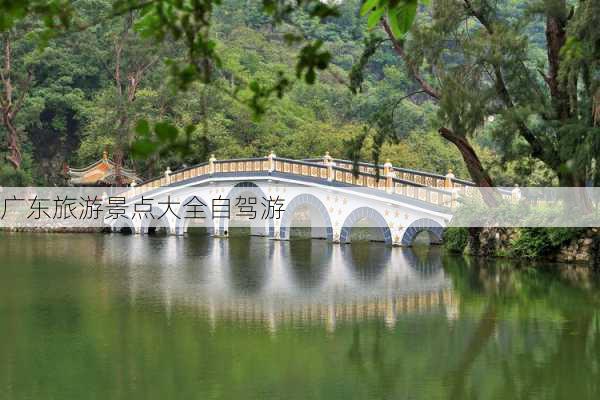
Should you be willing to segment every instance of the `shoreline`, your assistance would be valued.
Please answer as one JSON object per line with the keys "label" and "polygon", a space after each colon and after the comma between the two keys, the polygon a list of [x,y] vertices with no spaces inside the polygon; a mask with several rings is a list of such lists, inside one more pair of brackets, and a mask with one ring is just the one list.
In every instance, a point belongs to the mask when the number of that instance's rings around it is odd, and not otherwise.
{"label": "shoreline", "polygon": [[[445,231],[444,238],[449,237],[440,247],[450,254],[486,259],[520,260],[534,263],[541,262],[548,262],[597,269],[600,265],[600,228],[588,228],[581,234],[552,249],[549,253],[531,257],[524,257],[516,254],[515,243],[520,236],[520,230],[513,228],[479,228],[469,233],[464,242],[457,245],[453,242],[456,228],[450,228]],[[21,227],[17,228],[0,228],[0,233],[14,234],[23,233],[46,234],[105,234],[112,233],[109,228],[89,227],[85,228],[29,227]]]}

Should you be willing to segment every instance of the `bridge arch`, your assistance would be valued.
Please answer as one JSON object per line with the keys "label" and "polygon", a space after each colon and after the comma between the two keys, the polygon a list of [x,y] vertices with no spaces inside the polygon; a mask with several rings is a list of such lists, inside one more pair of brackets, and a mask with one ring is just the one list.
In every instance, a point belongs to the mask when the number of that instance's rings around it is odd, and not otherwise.
{"label": "bridge arch", "polygon": [[135,227],[133,222],[129,217],[125,218],[124,217],[113,220],[115,221],[109,222],[110,226],[112,232],[118,233],[131,234],[135,233]]}
{"label": "bridge arch", "polygon": [[323,226],[320,227],[314,226],[311,214],[311,235],[313,238],[318,236],[320,237],[324,235],[324,238],[330,241],[333,240],[333,231],[331,219],[328,211],[324,204],[315,196],[311,194],[300,194],[295,197],[287,204],[281,220],[280,234],[280,238],[284,240],[289,240],[294,214],[295,211],[302,207],[309,207],[313,211],[317,213],[322,220]]}
{"label": "bridge arch", "polygon": [[212,215],[209,204],[199,195],[190,195],[181,202],[178,210],[177,215],[180,219],[176,219],[175,226],[175,235],[184,235],[191,220],[192,219],[186,218],[187,213],[185,205],[196,199],[200,201],[203,205],[199,207],[204,213],[205,219],[204,217],[203,225],[207,230],[208,234],[211,235],[214,233],[214,229]]}
{"label": "bridge arch", "polygon": [[431,219],[427,218],[422,218],[411,223],[409,227],[407,227],[402,237],[401,242],[401,246],[412,246],[414,240],[419,233],[425,231],[429,233],[432,243],[441,243],[443,235],[443,229],[442,225],[435,221]]}
{"label": "bridge arch", "polygon": [[374,281],[380,278],[390,263],[393,248],[383,243],[356,243],[350,246],[341,246],[341,255],[346,268],[355,278],[357,283],[365,283]]}
{"label": "bridge arch", "polygon": [[140,214],[141,219],[140,228],[140,234],[148,234],[152,228],[158,229],[163,228],[167,230],[167,234],[173,232],[172,228],[169,215],[170,215],[170,211],[165,214],[165,210],[160,207],[153,206],[151,213],[147,213],[147,219],[143,214]]}
{"label": "bridge arch", "polygon": [[[251,192],[257,200],[257,206],[261,204],[262,199],[267,197],[263,190],[259,186],[252,182],[244,181],[236,184],[228,193],[226,199],[229,199],[231,208],[235,207],[237,197],[241,196],[244,192]],[[274,236],[274,219],[268,219],[268,229],[255,223],[251,224],[251,234],[272,237]],[[227,229],[225,224],[227,220],[224,218],[219,218],[219,234],[224,235]],[[261,222],[267,222],[259,218],[261,217],[258,207],[254,207],[257,212],[257,219],[253,221]],[[232,214],[227,222],[227,226],[233,215],[233,211]]]}
{"label": "bridge arch", "polygon": [[350,243],[350,235],[352,227],[360,220],[367,219],[371,221],[377,229],[380,229],[380,231],[386,244],[392,244],[392,235],[388,224],[384,217],[376,210],[370,207],[361,207],[356,209],[348,215],[343,224],[340,234],[340,243]]}
{"label": "bridge arch", "polygon": [[426,250],[417,252],[411,248],[401,248],[400,250],[410,269],[420,276],[426,278],[434,277],[444,273],[442,259],[439,251]]}

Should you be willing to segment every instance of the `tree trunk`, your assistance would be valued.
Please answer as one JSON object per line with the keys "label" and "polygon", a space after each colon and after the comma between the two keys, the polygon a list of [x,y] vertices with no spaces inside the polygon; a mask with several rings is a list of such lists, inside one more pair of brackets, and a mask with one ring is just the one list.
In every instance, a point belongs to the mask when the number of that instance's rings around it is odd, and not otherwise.
{"label": "tree trunk", "polygon": [[11,121],[6,121],[5,125],[8,131],[8,147],[9,153],[7,157],[7,161],[13,166],[15,170],[19,170],[21,165],[22,160],[22,156],[19,148],[18,137],[18,133],[15,127],[13,126]]}
{"label": "tree trunk", "polygon": [[124,176],[123,177],[122,172],[124,153],[121,146],[117,145],[114,153],[115,173],[115,182],[116,186],[125,186],[126,182]]}
{"label": "tree trunk", "polygon": [[14,124],[14,119],[18,110],[13,102],[13,84],[11,76],[12,70],[12,52],[11,39],[8,33],[4,33],[2,37],[4,44],[3,49],[4,63],[0,70],[0,77],[3,88],[3,92],[0,101],[2,117],[2,123],[7,131],[7,148],[9,153],[6,158],[9,163],[17,170],[20,168],[21,160],[21,153],[19,147],[18,136],[18,132]]}
{"label": "tree trunk", "polygon": [[561,187],[572,188],[567,198],[564,199],[566,203],[573,204],[573,208],[582,213],[587,214],[593,211],[593,203],[586,188],[586,182],[584,177],[578,176],[578,174],[570,172],[564,172],[558,171],[557,173],[559,180],[559,186]]}
{"label": "tree trunk", "polygon": [[[566,42],[566,19],[564,15],[559,15],[555,12],[547,16],[546,25],[547,55],[549,67],[547,80],[553,105],[557,118],[563,121],[570,118],[570,108],[569,95],[559,78],[561,57],[561,51]],[[566,10],[566,5],[562,5],[562,10]]]}
{"label": "tree trunk", "polygon": [[448,128],[443,127],[438,130],[442,137],[454,144],[460,152],[465,162],[471,178],[480,189],[484,202],[490,207],[494,207],[498,205],[499,201],[499,196],[489,175],[482,165],[481,162],[473,148],[466,137],[457,134]]}

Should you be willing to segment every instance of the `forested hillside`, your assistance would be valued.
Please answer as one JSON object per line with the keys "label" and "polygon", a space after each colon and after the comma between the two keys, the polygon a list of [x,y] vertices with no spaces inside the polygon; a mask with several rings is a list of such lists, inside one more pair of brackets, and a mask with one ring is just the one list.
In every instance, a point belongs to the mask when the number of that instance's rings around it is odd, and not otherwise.
{"label": "forested hillside", "polygon": [[[293,72],[296,47],[284,41],[284,29],[276,28],[265,22],[254,1],[228,0],[216,12],[213,29],[218,47],[227,49],[221,56],[220,85],[203,86],[199,84],[184,92],[175,90],[168,77],[169,59],[181,58],[184,50],[177,45],[157,45],[142,36],[136,28],[136,15],[126,15],[78,32],[70,32],[51,39],[41,48],[37,42],[35,20],[25,20],[2,39],[11,42],[14,87],[23,92],[23,104],[16,119],[23,145],[23,161],[19,173],[3,160],[2,167],[2,185],[31,181],[38,184],[62,184],[64,164],[81,167],[98,159],[106,147],[112,154],[121,133],[129,143],[134,135],[135,122],[140,119],[165,120],[180,126],[197,125],[189,140],[189,152],[175,152],[152,156],[144,160],[134,160],[127,152],[123,156],[125,165],[133,166],[145,177],[154,176],[167,167],[173,168],[205,161],[211,152],[219,158],[263,156],[273,149],[281,156],[300,158],[323,155],[328,150],[335,156],[347,157],[348,142],[372,125],[373,116],[388,97],[411,86],[395,58],[391,54],[377,53],[369,64],[362,93],[353,96],[348,87],[348,73],[361,54],[365,32],[364,22],[358,16],[359,0],[342,3],[340,17],[320,25],[307,18],[294,21],[313,37],[322,39],[333,55],[331,68],[320,76],[316,84],[297,83],[283,98],[270,101],[266,114],[260,119],[254,118],[250,109],[222,89],[232,79],[271,81],[281,69]],[[445,173],[451,167],[465,175],[459,153],[430,130],[429,121],[435,114],[432,105],[404,102],[397,110],[397,132],[402,139],[399,144],[384,147],[380,159],[389,158],[398,165]],[[82,14],[90,23],[110,13],[111,2],[107,0],[82,0],[75,3]],[[361,158],[372,159],[367,145]]]}
{"label": "forested hillside", "polygon": [[[298,14],[282,25],[272,26],[260,11],[259,3],[252,0],[226,0],[215,11],[210,32],[216,41],[221,64],[216,72],[216,84],[206,85],[196,82],[187,91],[179,90],[169,71],[177,60],[185,57],[185,45],[168,39],[159,44],[145,37],[139,14],[134,12],[108,19],[112,4],[111,0],[82,0],[74,2],[84,28],[61,33],[40,44],[37,33],[40,23],[33,19],[24,19],[2,36],[3,46],[11,46],[13,86],[22,102],[14,121],[22,144],[22,159],[18,171],[2,158],[0,185],[32,183],[58,186],[64,183],[64,165],[82,167],[98,159],[105,149],[145,177],[156,176],[168,166],[172,169],[205,161],[212,152],[219,158],[263,156],[273,149],[280,156],[299,158],[321,156],[327,151],[338,158],[356,156],[354,143],[367,136],[359,158],[366,160],[389,158],[395,165],[442,173],[452,168],[459,177],[469,178],[459,151],[436,132],[437,107],[423,95],[412,96],[394,105],[393,116],[386,121],[378,114],[400,95],[414,91],[416,86],[391,51],[376,51],[365,66],[360,90],[352,93],[350,73],[361,58],[365,45],[366,21],[359,16],[360,0],[349,0],[340,4],[340,16],[321,23]],[[239,80],[273,82],[281,70],[294,74],[298,47],[286,40],[286,25],[301,31],[310,39],[321,39],[333,56],[329,68],[321,73],[313,86],[296,80],[281,99],[271,98],[262,117],[258,119],[235,91]],[[136,134],[136,121],[165,121],[180,127],[196,127],[177,146],[137,159],[132,157],[131,146]],[[484,164],[494,175],[498,184],[541,182],[551,179],[543,170],[536,176],[519,170],[531,171],[533,162],[527,159],[512,164],[503,162],[495,153],[490,138],[483,134],[473,143]],[[368,144],[382,139],[383,130],[398,143],[385,143],[379,153]],[[0,135],[6,135],[6,127],[0,127]]]}

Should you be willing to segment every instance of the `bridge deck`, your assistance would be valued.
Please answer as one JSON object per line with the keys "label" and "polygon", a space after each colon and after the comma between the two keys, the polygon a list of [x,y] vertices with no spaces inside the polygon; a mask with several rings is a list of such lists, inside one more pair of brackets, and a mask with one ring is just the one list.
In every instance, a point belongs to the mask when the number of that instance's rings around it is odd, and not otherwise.
{"label": "bridge deck", "polygon": [[469,182],[455,179],[452,180],[452,187],[448,187],[448,182],[443,176],[416,171],[398,168],[384,176],[382,167],[373,164],[359,163],[359,171],[354,171],[352,161],[334,159],[332,163],[327,164],[322,160],[296,160],[274,157],[217,160],[200,164],[173,172],[168,176],[152,179],[130,189],[125,195],[129,197],[137,196],[164,186],[180,184],[195,178],[228,173],[282,173],[288,175],[303,177],[308,177],[320,180],[350,186],[380,190],[390,194],[397,194],[442,207],[454,207],[456,200],[457,192],[463,192],[472,188],[473,184]]}

